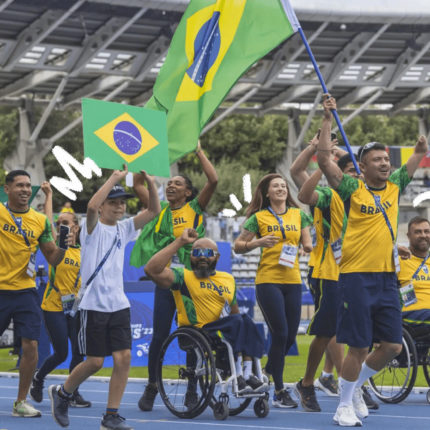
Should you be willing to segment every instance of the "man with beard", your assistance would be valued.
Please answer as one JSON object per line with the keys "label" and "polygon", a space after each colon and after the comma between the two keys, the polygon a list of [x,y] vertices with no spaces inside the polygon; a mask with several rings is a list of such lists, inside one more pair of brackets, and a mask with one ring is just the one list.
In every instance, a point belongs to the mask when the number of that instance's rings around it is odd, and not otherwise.
{"label": "man with beard", "polygon": [[[413,300],[409,301],[403,298],[404,305],[402,315],[403,320],[411,325],[424,327],[430,334],[430,264],[429,260],[430,238],[430,223],[426,218],[414,217],[408,222],[408,229],[409,249],[411,253],[411,257],[406,260],[401,260],[400,265],[401,269],[398,276],[399,281],[402,288],[407,287],[411,292],[413,286],[414,293],[409,293]],[[416,303],[413,303],[416,296]]]}
{"label": "man with beard", "polygon": [[[240,314],[236,300],[236,290],[235,281],[232,275],[226,272],[216,271],[216,266],[220,255],[216,243],[207,238],[198,238],[197,232],[193,229],[185,229],[181,236],[153,256],[145,266],[145,272],[160,288],[171,289],[176,304],[179,326],[192,325],[204,329],[211,334],[216,334],[219,330],[225,339],[230,343],[236,356],[236,370],[239,393],[253,392],[261,392],[267,390],[267,385],[261,381],[252,374],[252,357],[261,357],[263,350],[263,341],[256,327],[248,316]],[[188,244],[192,244],[191,257],[191,270],[184,268],[168,268],[169,262],[178,249]],[[191,408],[196,400],[197,395],[189,383],[185,399],[185,406]],[[230,314],[223,318],[223,312],[230,310]]]}
{"label": "man with beard", "polygon": [[[370,142],[359,149],[358,156],[363,180],[346,176],[330,157],[331,151],[330,137],[332,118],[331,110],[336,109],[336,101],[327,94],[324,103],[324,117],[317,153],[317,160],[331,187],[336,190],[343,201],[347,220],[340,261],[339,295],[336,336],[337,342],[347,344],[349,349],[344,361],[339,379],[340,385],[340,402],[333,420],[341,426],[357,426],[362,425],[360,418],[365,418],[369,414],[360,389],[364,382],[384,367],[393,358],[399,354],[402,348],[402,318],[398,294],[396,271],[400,269],[396,242],[400,195],[409,183],[424,156],[428,150],[427,139],[423,136],[419,137],[413,153],[402,167],[391,173],[390,159],[385,146],[377,142]],[[368,354],[368,350],[374,341],[380,342],[380,347]]]}

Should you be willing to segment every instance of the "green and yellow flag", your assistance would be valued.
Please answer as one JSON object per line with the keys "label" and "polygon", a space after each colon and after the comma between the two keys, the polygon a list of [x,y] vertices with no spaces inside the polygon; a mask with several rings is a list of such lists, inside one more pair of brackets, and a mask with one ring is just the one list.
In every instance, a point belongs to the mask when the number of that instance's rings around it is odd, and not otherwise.
{"label": "green and yellow flag", "polygon": [[165,112],[138,107],[92,99],[82,99],[84,150],[85,157],[89,157],[100,167],[112,169],[122,169],[124,163],[128,164],[128,169],[134,173],[144,169],[148,174],[166,177],[170,177],[170,170],[168,157],[166,116]]}
{"label": "green and yellow flag", "polygon": [[169,157],[171,164],[195,148],[201,131],[232,87],[244,72],[259,59],[297,31],[294,12],[290,15],[285,5],[285,0],[191,0],[189,5],[173,37],[165,62],[160,71],[153,89],[153,97],[146,103],[148,108],[164,110],[167,114]]}

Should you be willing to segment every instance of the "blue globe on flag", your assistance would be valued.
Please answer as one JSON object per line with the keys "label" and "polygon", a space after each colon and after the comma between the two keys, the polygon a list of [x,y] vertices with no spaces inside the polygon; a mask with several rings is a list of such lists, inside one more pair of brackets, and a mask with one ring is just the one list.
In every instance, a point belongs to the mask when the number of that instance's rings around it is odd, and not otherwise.
{"label": "blue globe on flag", "polygon": [[141,134],[136,126],[132,122],[128,121],[120,121],[115,127],[113,133],[113,137],[115,144],[120,151],[128,155],[133,155],[137,153],[141,149],[142,145],[142,138]]}

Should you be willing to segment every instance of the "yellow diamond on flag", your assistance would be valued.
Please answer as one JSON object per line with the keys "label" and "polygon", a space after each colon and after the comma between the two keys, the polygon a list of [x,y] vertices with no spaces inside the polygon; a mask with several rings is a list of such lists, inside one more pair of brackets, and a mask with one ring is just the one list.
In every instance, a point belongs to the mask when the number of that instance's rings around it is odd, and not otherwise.
{"label": "yellow diamond on flag", "polygon": [[93,133],[112,149],[128,163],[132,162],[158,145],[158,141],[128,113],[124,113],[103,126]]}

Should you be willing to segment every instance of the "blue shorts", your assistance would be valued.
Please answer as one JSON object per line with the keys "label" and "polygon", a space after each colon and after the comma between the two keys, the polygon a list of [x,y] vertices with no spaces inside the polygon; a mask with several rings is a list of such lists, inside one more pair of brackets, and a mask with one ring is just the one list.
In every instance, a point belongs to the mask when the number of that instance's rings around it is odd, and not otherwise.
{"label": "blue shorts", "polygon": [[338,343],[344,343],[350,346],[358,348],[370,347],[374,341],[402,344],[402,321],[401,308],[396,273],[351,273],[341,274],[338,281],[339,295],[336,336]]}
{"label": "blue shorts", "polygon": [[6,330],[12,319],[17,335],[20,337],[32,340],[39,340],[42,316],[39,296],[36,288],[14,291],[0,291],[0,336]]}
{"label": "blue shorts", "polygon": [[338,285],[337,281],[318,279],[318,282],[314,297],[315,303],[315,313],[308,328],[308,334],[324,337],[333,337],[336,333],[337,310],[338,294]]}
{"label": "blue shorts", "polygon": [[219,330],[225,339],[229,342],[232,347],[234,353],[242,352],[246,356],[261,358],[264,351],[264,341],[256,326],[248,315],[244,314],[232,314],[228,316],[207,324],[202,327],[205,330],[212,334],[216,334]]}
{"label": "blue shorts", "polygon": [[315,278],[312,277],[314,267],[310,266],[312,267],[309,267],[308,278],[307,276],[308,286],[309,288],[315,304],[317,303],[317,300],[315,300],[315,294],[318,289],[318,283],[319,279]]}
{"label": "blue shorts", "polygon": [[418,325],[424,324],[429,326],[429,331],[430,329],[430,309],[420,309],[422,310],[418,310],[408,311],[402,312],[402,317],[403,321],[409,324]]}

